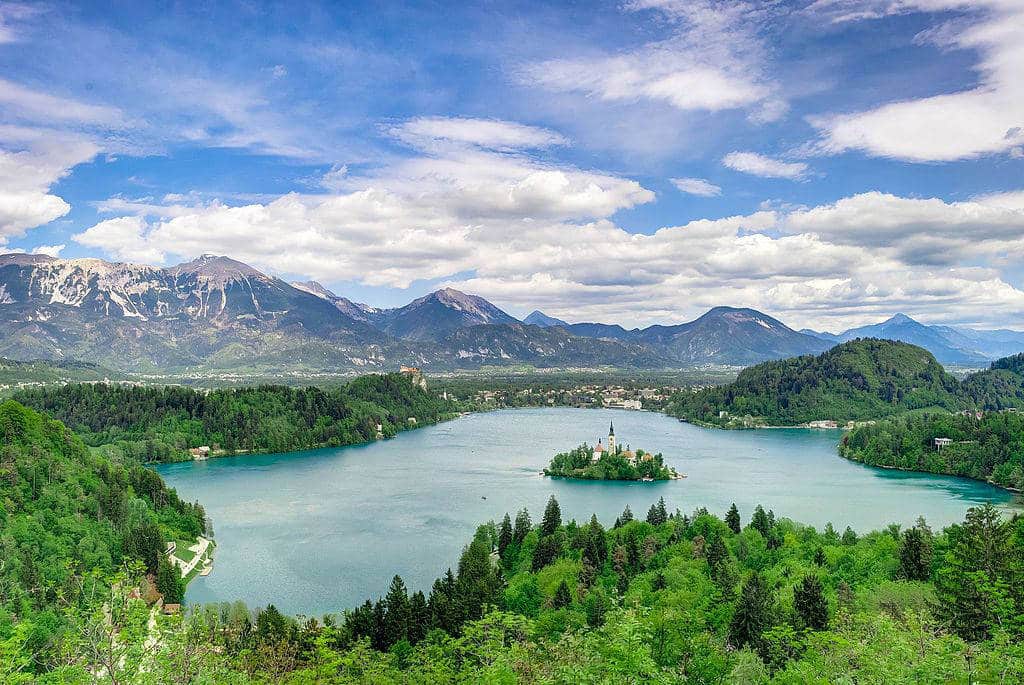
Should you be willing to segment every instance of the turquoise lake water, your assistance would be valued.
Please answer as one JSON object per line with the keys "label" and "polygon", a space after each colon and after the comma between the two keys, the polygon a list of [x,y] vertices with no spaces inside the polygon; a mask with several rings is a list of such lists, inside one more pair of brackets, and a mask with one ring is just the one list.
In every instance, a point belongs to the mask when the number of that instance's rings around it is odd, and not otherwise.
{"label": "turquoise lake water", "polygon": [[[428,591],[433,579],[455,565],[462,548],[479,524],[526,506],[538,523],[549,495],[556,495],[565,519],[586,520],[593,512],[608,527],[627,504],[641,518],[658,498],[686,513],[701,505],[721,516],[736,501],[745,524],[758,502],[777,514],[820,527],[830,520],[839,531],[849,525],[861,533],[894,522],[907,525],[923,514],[936,529],[962,519],[968,507],[987,501],[1009,507],[1018,505],[1008,492],[974,481],[865,467],[836,456],[837,431],[790,429],[727,431],[700,428],[657,413],[610,410],[550,408],[506,410],[471,415],[372,444],[295,453],[236,457],[161,466],[157,469],[184,499],[201,501],[212,519],[217,546],[212,575],[191,582],[186,600],[199,603],[242,599],[253,607],[272,602],[285,613],[313,615],[339,611],[385,593],[392,576],[399,573],[411,588]],[[545,478],[537,474],[555,453],[604,436],[612,419],[620,442],[664,454],[666,463],[689,476],[684,480],[653,483],[592,482]]]}

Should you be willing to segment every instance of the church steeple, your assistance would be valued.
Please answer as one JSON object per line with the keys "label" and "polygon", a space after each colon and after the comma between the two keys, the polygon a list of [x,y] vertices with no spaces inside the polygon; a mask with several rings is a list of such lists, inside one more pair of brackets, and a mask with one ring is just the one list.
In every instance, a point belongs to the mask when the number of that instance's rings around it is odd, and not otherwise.
{"label": "church steeple", "polygon": [[610,452],[614,453],[616,449],[614,427],[612,422],[610,422],[609,430],[608,443],[608,448]]}

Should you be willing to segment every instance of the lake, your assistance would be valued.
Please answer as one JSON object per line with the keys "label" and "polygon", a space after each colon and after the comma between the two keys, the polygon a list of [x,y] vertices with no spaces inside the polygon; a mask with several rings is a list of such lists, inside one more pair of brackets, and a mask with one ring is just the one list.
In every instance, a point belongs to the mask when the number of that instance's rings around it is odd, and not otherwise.
{"label": "lake", "polygon": [[[403,433],[394,439],[363,445],[285,454],[243,456],[160,466],[157,471],[186,499],[201,501],[212,520],[217,545],[212,575],[191,582],[186,599],[193,604],[241,599],[254,607],[272,602],[285,613],[313,615],[339,611],[384,594],[392,576],[399,573],[411,589],[428,591],[435,577],[457,564],[459,554],[479,524],[526,506],[537,524],[550,494],[556,495],[565,519],[587,520],[593,512],[608,527],[627,504],[639,518],[662,496],[671,511],[678,508],[687,514],[700,505],[723,517],[731,502],[738,504],[745,525],[758,502],[782,516],[820,527],[830,520],[840,532],[849,524],[860,533],[896,522],[907,526],[923,514],[935,529],[961,519],[968,507],[989,501],[1008,507],[1017,505],[1010,493],[976,481],[866,467],[840,458],[834,449],[841,432],[799,429],[728,431],[696,427],[658,413],[592,409],[546,408],[505,410],[464,416],[456,420]],[[653,483],[579,481],[547,478],[537,475],[555,453],[605,437],[611,420],[621,443],[664,454],[666,464],[689,476],[684,480]]]}

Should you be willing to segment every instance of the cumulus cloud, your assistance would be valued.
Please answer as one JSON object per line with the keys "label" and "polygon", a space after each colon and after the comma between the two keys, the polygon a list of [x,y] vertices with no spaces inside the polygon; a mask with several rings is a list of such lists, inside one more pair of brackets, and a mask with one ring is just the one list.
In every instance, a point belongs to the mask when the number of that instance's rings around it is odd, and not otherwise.
{"label": "cumulus cloud", "polygon": [[757,176],[771,178],[783,178],[797,180],[804,178],[808,171],[807,164],[800,162],[785,162],[752,152],[733,151],[724,156],[722,160],[723,165],[734,170]]}
{"label": "cumulus cloud", "polygon": [[23,235],[28,229],[48,223],[65,215],[70,209],[70,205],[58,196],[50,192],[51,187],[70,172],[71,168],[94,157],[99,151],[98,147],[88,139],[75,135],[11,126],[0,126],[0,246],[10,238]]}
{"label": "cumulus cloud", "polygon": [[808,119],[822,134],[817,149],[828,155],[856,149],[872,156],[888,157],[914,162],[944,162],[1000,153],[1014,153],[1024,142],[1024,26],[1024,4],[1014,0],[981,0],[973,4],[949,0],[823,2],[819,0],[809,9],[821,11],[837,22],[862,20],[911,11],[930,12],[949,10],[969,11],[969,22],[959,24],[956,30],[930,31],[922,37],[946,48],[972,51],[981,56],[976,68],[980,75],[980,84],[969,89],[888,103],[865,111],[814,116]]}
{"label": "cumulus cloud", "polygon": [[[626,180],[570,168],[538,168],[514,156],[489,153],[472,164],[462,159],[425,157],[397,164],[388,174],[352,179],[362,185],[328,195],[286,195],[267,203],[228,206],[219,203],[176,205],[166,212],[138,204],[138,215],[106,220],[75,237],[76,242],[105,250],[118,258],[150,261],[214,251],[229,254],[275,273],[311,276],[327,282],[354,279],[369,285],[404,287],[420,279],[432,279],[488,297],[521,314],[538,307],[571,320],[603,320],[635,325],[678,322],[719,304],[754,307],[779,316],[789,324],[841,328],[877,320],[899,310],[933,321],[999,323],[1024,316],[1024,293],[994,269],[971,266],[980,251],[1020,251],[1024,220],[1013,192],[959,203],[867,193],[812,208],[783,208],[663,227],[651,234],[629,233],[608,218],[613,208],[643,201]],[[543,190],[532,193],[529,202],[492,207],[499,197],[515,197],[517,186],[533,176]],[[489,161],[491,176],[478,180]],[[601,195],[612,197],[602,209]]]}
{"label": "cumulus cloud", "polygon": [[711,183],[705,179],[695,178],[674,178],[670,180],[680,191],[685,193],[705,197],[714,197],[721,195],[721,187]]}
{"label": "cumulus cloud", "polygon": [[863,250],[890,250],[906,263],[930,265],[955,265],[971,258],[995,255],[1005,251],[1024,247],[1024,212],[1017,194],[1005,194],[963,202],[948,202],[935,198],[905,198],[878,192],[869,192],[842,199],[834,203],[794,212],[787,216],[784,226],[787,231],[799,234],[812,233],[837,244],[853,246]]}

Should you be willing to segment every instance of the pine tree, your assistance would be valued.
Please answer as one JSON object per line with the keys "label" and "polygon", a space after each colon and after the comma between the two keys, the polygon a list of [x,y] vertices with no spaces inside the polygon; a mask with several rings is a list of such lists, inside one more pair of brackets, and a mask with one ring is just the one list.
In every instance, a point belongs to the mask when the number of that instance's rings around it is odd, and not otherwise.
{"label": "pine tree", "polygon": [[941,613],[955,632],[967,640],[976,641],[987,639],[996,627],[1014,621],[1024,606],[1014,605],[1015,589],[1024,585],[1024,570],[1016,557],[1013,542],[1014,528],[1013,522],[1003,520],[999,511],[989,502],[983,506],[969,509],[964,524],[947,529],[950,540],[951,548],[946,557],[946,566],[938,573],[937,584]]}
{"label": "pine tree", "polygon": [[728,551],[720,535],[715,537],[711,543],[706,548],[706,558],[712,578],[714,578],[721,564],[727,560],[729,556]]}
{"label": "pine tree", "polygon": [[621,525],[625,525],[634,520],[634,516],[628,504],[626,506],[619,518]]}
{"label": "pine tree", "polygon": [[506,513],[499,528],[497,543],[498,554],[503,557],[506,549],[513,542],[513,533],[510,515]]}
{"label": "pine tree", "polygon": [[771,530],[771,523],[766,513],[761,505],[757,505],[751,520],[751,527],[759,531],[763,537],[767,539]]}
{"label": "pine tree", "polygon": [[741,518],[735,503],[732,503],[725,518],[725,522],[733,533],[737,534],[741,532]]}
{"label": "pine tree", "polygon": [[386,651],[387,647],[385,628],[386,610],[382,600],[378,599],[373,608],[373,633],[371,636],[371,643],[374,648],[380,651]]}
{"label": "pine tree", "polygon": [[855,545],[858,539],[857,535],[851,527],[847,526],[842,536],[841,540],[844,545]]}
{"label": "pine tree", "polygon": [[820,631],[828,628],[828,604],[820,581],[817,576],[809,575],[804,577],[800,584],[794,588],[794,606],[804,625],[810,629]]}
{"label": "pine tree", "polygon": [[450,567],[444,576],[435,580],[428,601],[428,607],[430,614],[430,623],[432,627],[437,627],[452,635],[457,634],[461,622],[461,618],[458,613],[458,607],[455,600],[456,580]]}
{"label": "pine tree", "polygon": [[141,560],[145,564],[147,573],[158,573],[160,565],[160,561],[164,558],[166,546],[158,527],[154,522],[147,520],[130,531],[124,540],[123,547],[125,556]]}
{"label": "pine tree", "polygon": [[531,569],[535,572],[554,562],[562,552],[559,536],[551,535],[540,539],[535,549],[531,565]]}
{"label": "pine tree", "polygon": [[163,600],[165,604],[180,604],[184,598],[185,590],[185,585],[178,567],[173,565],[168,561],[161,557],[158,563],[158,568],[155,583],[157,591],[163,595]]}
{"label": "pine tree", "polygon": [[524,508],[517,513],[513,534],[513,539],[516,544],[522,544],[532,527],[532,523],[528,511]]}
{"label": "pine tree", "polygon": [[744,583],[729,629],[729,642],[737,647],[749,645],[757,646],[763,632],[771,626],[775,607],[775,601],[773,593],[760,573],[754,570]]}
{"label": "pine tree", "polygon": [[550,536],[556,532],[561,525],[561,517],[559,505],[553,494],[551,495],[545,509],[541,525],[541,529],[540,533],[542,537]]}
{"label": "pine tree", "polygon": [[593,515],[589,524],[583,529],[583,558],[596,569],[599,569],[604,563],[607,558],[608,552],[604,529],[597,520],[596,515]]}
{"label": "pine tree", "polygon": [[814,562],[817,566],[821,567],[825,566],[827,560],[824,552],[822,547],[818,547],[815,552],[814,558]]}
{"label": "pine tree", "polygon": [[931,566],[933,551],[932,535],[930,530],[921,518],[917,526],[907,529],[903,534],[899,552],[901,573],[906,579],[923,581],[928,580],[931,574]]}
{"label": "pine tree", "polygon": [[408,638],[410,614],[410,605],[406,587],[400,576],[395,575],[392,581],[388,592],[384,599],[384,606],[385,612],[383,633],[384,637],[384,644],[389,647],[404,639]]}
{"label": "pine tree", "polygon": [[280,642],[286,637],[286,620],[279,610],[271,603],[262,611],[257,616],[256,627],[257,625],[257,634],[262,641],[267,642]]}
{"label": "pine tree", "polygon": [[569,607],[572,602],[571,592],[566,581],[562,580],[558,587],[552,600],[552,607],[556,609]]}
{"label": "pine tree", "polygon": [[410,597],[409,608],[408,638],[411,643],[415,644],[425,638],[426,634],[430,629],[430,612],[428,608],[427,601],[422,591],[417,591]]}
{"label": "pine tree", "polygon": [[663,497],[659,499],[658,503],[651,506],[647,515],[647,522],[653,525],[661,525],[667,521],[667,513],[665,503]]}

